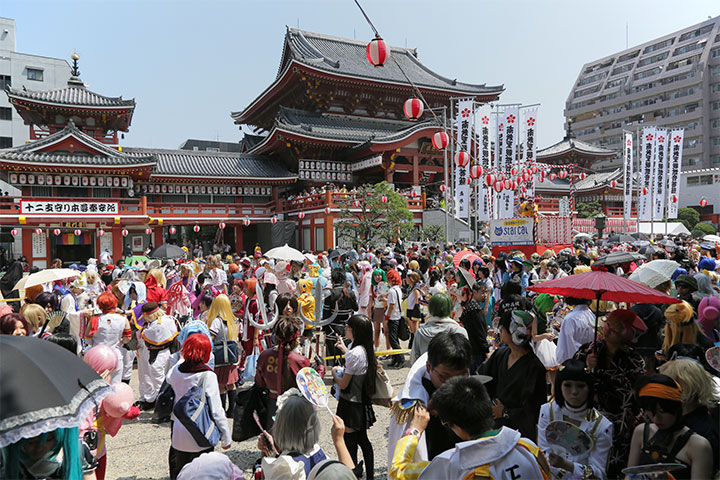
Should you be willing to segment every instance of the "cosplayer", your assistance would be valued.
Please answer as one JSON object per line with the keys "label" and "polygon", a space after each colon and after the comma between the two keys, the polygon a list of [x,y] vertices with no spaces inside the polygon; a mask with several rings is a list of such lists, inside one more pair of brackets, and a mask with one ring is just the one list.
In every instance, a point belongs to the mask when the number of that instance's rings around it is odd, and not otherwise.
{"label": "cosplayer", "polygon": [[177,326],[174,318],[165,314],[156,302],[149,302],[142,305],[142,320],[138,349],[138,370],[140,399],[139,404],[141,409],[146,410],[153,408],[158,393],[167,372],[167,365],[171,354],[169,346],[178,334]]}

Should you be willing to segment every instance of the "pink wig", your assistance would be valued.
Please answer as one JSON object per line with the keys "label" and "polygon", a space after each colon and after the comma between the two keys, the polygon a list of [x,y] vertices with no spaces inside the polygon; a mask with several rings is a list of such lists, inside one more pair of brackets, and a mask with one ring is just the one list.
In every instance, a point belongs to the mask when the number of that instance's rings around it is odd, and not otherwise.
{"label": "pink wig", "polygon": [[87,351],[84,357],[84,361],[94,369],[97,373],[101,374],[106,371],[112,372],[118,368],[118,357],[114,349],[106,345],[96,345]]}

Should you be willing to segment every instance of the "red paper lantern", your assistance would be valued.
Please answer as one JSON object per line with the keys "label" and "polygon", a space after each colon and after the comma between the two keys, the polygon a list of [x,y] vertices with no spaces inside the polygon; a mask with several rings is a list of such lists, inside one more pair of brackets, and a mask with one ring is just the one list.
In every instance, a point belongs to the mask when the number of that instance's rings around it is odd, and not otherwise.
{"label": "red paper lantern", "polygon": [[196,234],[197,233],[200,231],[200,227],[199,225],[195,225],[193,228],[193,230]]}
{"label": "red paper lantern", "polygon": [[299,212],[298,214],[298,218],[302,220],[305,216],[305,212]]}
{"label": "red paper lantern", "polygon": [[105,231],[103,229],[99,229],[98,232],[98,236],[101,237],[105,235]]}
{"label": "red paper lantern", "polygon": [[177,230],[175,226],[169,228],[169,233],[172,235],[176,234]]}
{"label": "red paper lantern", "polygon": [[560,170],[558,174],[559,178],[564,179],[568,176],[568,172],[567,171],[563,169],[564,170]]}
{"label": "red paper lantern", "polygon": [[464,167],[469,164],[470,160],[470,155],[466,152],[460,151],[455,154],[454,158],[455,164],[459,167]]}
{"label": "red paper lantern", "polygon": [[473,178],[469,177],[466,178],[466,182],[468,185],[472,185],[473,181]]}
{"label": "red paper lantern", "polygon": [[61,230],[59,229],[54,229],[53,232],[54,235],[57,236],[61,234]]}
{"label": "red paper lantern", "polygon": [[498,181],[504,181],[505,179],[505,175],[501,173],[497,178]]}
{"label": "red paper lantern", "polygon": [[248,217],[244,217],[246,218],[243,221],[243,225],[247,227],[248,226],[249,226],[251,222],[249,218]]}
{"label": "red paper lantern", "polygon": [[434,148],[440,150],[446,148],[449,142],[449,136],[446,132],[442,131],[438,131],[433,135],[432,139],[432,143]]}
{"label": "red paper lantern", "polygon": [[218,225],[220,229],[225,229],[226,225],[224,222],[220,222],[219,225]]}
{"label": "red paper lantern", "polygon": [[508,179],[506,179],[505,181],[504,179],[503,185],[504,189],[508,189],[508,190],[512,188],[512,184],[513,184],[512,180]]}
{"label": "red paper lantern", "polygon": [[359,208],[361,204],[360,200],[356,199],[355,201],[354,199],[353,206],[357,208],[358,206]]}
{"label": "red paper lantern", "polygon": [[78,236],[82,235],[82,231],[80,229],[76,229],[74,232],[75,236]]}
{"label": "red paper lantern", "polygon": [[440,190],[441,192],[445,192],[446,190],[446,185],[442,184],[441,186],[440,184]]}
{"label": "red paper lantern", "polygon": [[418,193],[413,189],[410,194],[413,198],[417,197]]}
{"label": "red paper lantern", "polygon": [[525,185],[521,186],[521,191],[524,195],[525,194],[527,190],[525,186],[523,186]]}
{"label": "red paper lantern", "polygon": [[495,184],[497,180],[495,175],[492,174],[488,174],[485,178],[485,182],[486,186],[491,187]]}
{"label": "red paper lantern", "polygon": [[124,237],[126,237],[128,234],[129,233],[128,230],[124,229],[121,231],[121,235]]}
{"label": "red paper lantern", "polygon": [[17,229],[12,229],[11,231],[11,235],[13,236],[17,236],[19,232],[18,231]]}
{"label": "red paper lantern", "polygon": [[409,119],[414,121],[419,119],[422,115],[424,110],[423,104],[421,100],[416,98],[410,98],[405,101],[403,109],[405,116]]}
{"label": "red paper lantern", "polygon": [[708,201],[707,199],[703,197],[700,201],[699,203],[700,207],[706,207],[708,205]]}
{"label": "red paper lantern", "polygon": [[612,180],[610,183],[610,187],[613,188],[615,188],[617,186],[617,182],[616,180]]}
{"label": "red paper lantern", "polygon": [[470,167],[470,175],[473,179],[477,179],[478,178],[482,175],[483,171],[482,166],[478,165],[474,165]]}
{"label": "red paper lantern", "polygon": [[270,221],[271,221],[272,224],[276,224],[278,220],[276,216],[273,216]]}
{"label": "red paper lantern", "polygon": [[645,187],[643,187],[641,191],[642,195],[647,195],[648,193],[648,189]]}
{"label": "red paper lantern", "polygon": [[367,60],[375,67],[383,67],[385,63],[389,60],[391,54],[390,49],[386,42],[379,37],[375,37],[366,47]]}
{"label": "red paper lantern", "polygon": [[494,184],[494,188],[497,193],[501,193],[504,188],[503,182],[499,181],[498,181]]}
{"label": "red paper lantern", "polygon": [[675,195],[671,195],[671,202],[673,203],[677,203],[678,199],[679,198]]}
{"label": "red paper lantern", "polygon": [[532,173],[533,174],[537,174],[538,172],[538,167],[535,165],[533,165],[531,169]]}
{"label": "red paper lantern", "polygon": [[557,178],[557,174],[553,173],[550,173],[549,178],[552,182],[553,181]]}
{"label": "red paper lantern", "polygon": [[513,167],[511,170],[511,173],[513,176],[517,176],[519,172],[519,171],[517,167]]}
{"label": "red paper lantern", "polygon": [[523,171],[522,178],[523,182],[529,182],[531,178],[530,172],[526,171],[524,173]]}
{"label": "red paper lantern", "polygon": [[35,234],[40,235],[42,234],[43,230],[41,228],[37,228],[36,230],[35,228]]}
{"label": "red paper lantern", "polygon": [[388,199],[389,198],[385,195],[382,195],[380,199],[382,203],[387,203]]}
{"label": "red paper lantern", "polygon": [[331,211],[330,207],[325,207],[325,209],[324,209],[326,216],[328,213],[329,215]]}
{"label": "red paper lantern", "polygon": [[151,235],[152,233],[152,229],[148,227],[148,228],[145,229],[145,234],[147,235]]}
{"label": "red paper lantern", "polygon": [[580,180],[584,180],[586,178],[586,174],[583,172],[582,174],[581,172],[579,176]]}

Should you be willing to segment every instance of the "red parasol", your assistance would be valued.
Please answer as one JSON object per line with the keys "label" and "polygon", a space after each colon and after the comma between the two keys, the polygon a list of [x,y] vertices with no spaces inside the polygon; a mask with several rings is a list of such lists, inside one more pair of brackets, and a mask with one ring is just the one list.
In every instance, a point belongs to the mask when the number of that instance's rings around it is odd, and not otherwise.
{"label": "red parasol", "polygon": [[455,268],[458,268],[461,261],[464,259],[468,259],[471,265],[477,260],[481,260],[480,261],[484,266],[484,263],[478,254],[466,248],[465,250],[460,251],[453,256],[453,264]]}
{"label": "red parasol", "polygon": [[[540,285],[528,287],[530,291],[577,298],[597,300],[598,309],[600,300],[631,303],[673,304],[682,302],[678,299],[671,297],[645,285],[602,270],[593,270],[593,271],[569,276],[545,282]],[[595,339],[597,341],[597,323],[598,312],[596,308]]]}

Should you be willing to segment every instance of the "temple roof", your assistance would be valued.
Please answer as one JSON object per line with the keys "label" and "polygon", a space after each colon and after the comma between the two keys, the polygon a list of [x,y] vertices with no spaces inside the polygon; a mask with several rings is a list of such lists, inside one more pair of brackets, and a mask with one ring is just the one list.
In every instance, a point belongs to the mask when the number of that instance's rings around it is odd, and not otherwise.
{"label": "temple roof", "polygon": [[[393,60],[389,60],[383,68],[376,68],[368,62],[366,54],[367,42],[320,34],[287,27],[286,46],[278,78],[285,64],[291,59],[307,65],[333,73],[370,79],[385,82],[398,82],[407,85],[407,81]],[[416,49],[390,46],[391,55],[400,65],[410,79],[419,86],[472,95],[498,95],[504,90],[503,85],[489,86],[459,82],[455,79],[449,79],[436,73],[419,61]]]}
{"label": "temple roof", "polygon": [[193,177],[193,179],[226,177],[231,178],[242,178],[264,180],[273,180],[294,181],[298,176],[284,168],[281,164],[266,157],[244,153],[229,153],[147,148],[125,148],[124,152],[137,157],[152,156],[158,163],[152,174],[154,176],[172,176]]}
{"label": "temple roof", "polygon": [[567,133],[563,140],[551,146],[538,151],[536,157],[537,161],[541,161],[564,156],[573,153],[583,156],[600,158],[611,157],[618,152],[590,144],[577,139],[572,131],[571,124],[568,124]]}
{"label": "temple roof", "polygon": [[60,106],[82,107],[105,108],[114,108],[121,107],[134,109],[135,105],[135,99],[126,100],[121,97],[109,97],[87,90],[83,84],[70,83],[67,87],[44,91],[37,91],[22,89],[14,89],[10,87],[6,87],[6,93],[10,99],[16,98],[21,99]]}
{"label": "temple roof", "polygon": [[[587,175],[585,179],[581,180],[577,177],[574,181],[574,184],[576,193],[580,193],[592,191],[597,189],[609,187],[611,180],[617,180],[620,184],[622,181],[622,169],[616,169],[610,172],[592,173]],[[536,189],[539,191],[557,193],[564,193],[569,194],[570,190],[570,183],[568,179],[561,179],[557,176],[554,180],[550,180],[549,176],[545,176],[544,181],[536,183]],[[622,187],[614,187],[617,189],[622,190]]]}
{"label": "temple roof", "polygon": [[14,163],[43,164],[51,164],[75,166],[120,167],[153,166],[155,162],[150,155],[130,155],[102,143],[78,129],[71,120],[64,128],[44,138],[18,146],[0,150],[0,161],[8,161]]}

